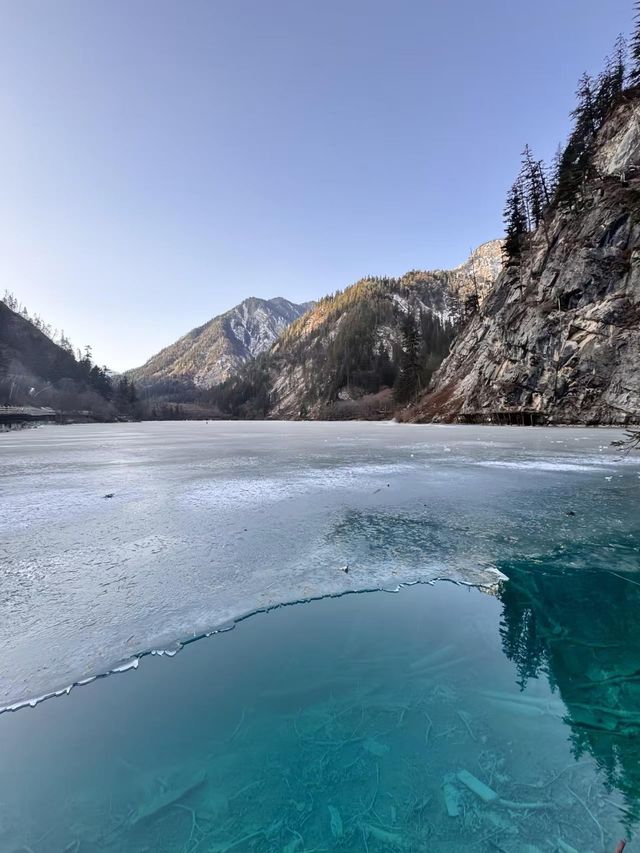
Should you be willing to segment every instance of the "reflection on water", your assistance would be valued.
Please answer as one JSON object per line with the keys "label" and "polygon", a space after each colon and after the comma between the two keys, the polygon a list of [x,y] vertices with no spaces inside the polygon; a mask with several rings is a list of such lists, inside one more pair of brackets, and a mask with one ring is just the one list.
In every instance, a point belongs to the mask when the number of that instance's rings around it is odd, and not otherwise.
{"label": "reflection on water", "polygon": [[592,756],[611,790],[620,792],[619,808],[629,823],[640,816],[640,547],[631,536],[617,538],[613,535],[600,543],[557,550],[536,561],[512,561],[502,567],[511,580],[500,591],[504,606],[502,629],[504,653],[516,663],[519,682],[524,689],[529,680],[544,675],[566,705],[566,720],[571,730],[572,751],[576,759]]}
{"label": "reflection on water", "polygon": [[174,658],[146,658],[135,672],[107,678],[34,708],[0,716],[0,851],[168,851],[183,853],[301,853],[313,851],[496,851],[538,853],[551,850],[608,851],[633,827],[638,793],[638,748],[635,741],[638,589],[630,569],[637,562],[637,547],[627,540],[610,544],[609,561],[603,549],[600,567],[578,549],[559,551],[543,559],[505,565],[513,578],[492,594],[445,583],[404,589],[398,594],[370,593],[295,605],[247,619],[233,631],[193,644]]}

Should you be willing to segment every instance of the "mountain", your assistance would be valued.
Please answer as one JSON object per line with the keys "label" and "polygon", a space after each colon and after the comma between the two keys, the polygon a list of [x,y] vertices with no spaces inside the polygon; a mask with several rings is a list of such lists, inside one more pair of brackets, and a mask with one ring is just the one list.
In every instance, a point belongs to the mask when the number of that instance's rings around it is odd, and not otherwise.
{"label": "mountain", "polygon": [[[571,205],[555,203],[533,235],[519,265],[505,268],[478,313],[462,332],[413,413],[413,420],[437,420],[471,422],[621,424],[640,421],[640,86],[620,93],[590,145],[589,169],[577,180],[579,196]],[[574,181],[578,166],[567,175]]]}
{"label": "mountain", "polygon": [[503,240],[493,240],[484,243],[470,253],[469,258],[462,264],[449,272],[450,284],[458,295],[459,299],[464,300],[476,292],[480,303],[482,303],[498,277],[503,265],[502,248]]}
{"label": "mountain", "polygon": [[11,309],[0,299],[0,405],[21,406],[50,406],[60,413],[83,412],[83,416],[109,420],[122,414],[131,414],[129,404],[123,410],[105,370],[92,364],[89,353],[77,361],[70,346],[60,346],[34,324],[28,317]]}
{"label": "mountain", "polygon": [[[403,372],[412,372],[405,353],[408,336],[413,340],[415,366],[411,380],[424,388],[431,374],[446,355],[469,296],[476,293],[480,303],[489,290],[500,266],[501,240],[483,244],[463,265],[453,270],[411,271],[400,278],[368,277],[320,301],[284,331],[269,352],[256,362],[248,365],[212,394],[212,400],[226,415],[289,418],[381,417],[390,415],[395,405],[392,389]],[[407,328],[411,321],[416,329]]]}
{"label": "mountain", "polygon": [[32,387],[68,378],[79,378],[78,365],[73,353],[55,343],[31,322],[20,314],[11,309],[0,299],[0,402],[27,402]]}
{"label": "mountain", "polygon": [[313,303],[295,304],[283,298],[263,299],[251,297],[225,313],[192,330],[173,344],[165,348],[148,360],[142,367],[129,371],[128,375],[136,381],[144,383],[157,383],[172,380],[186,380],[202,388],[208,388],[222,382],[240,368],[242,364],[269,349],[282,331],[311,307]]}

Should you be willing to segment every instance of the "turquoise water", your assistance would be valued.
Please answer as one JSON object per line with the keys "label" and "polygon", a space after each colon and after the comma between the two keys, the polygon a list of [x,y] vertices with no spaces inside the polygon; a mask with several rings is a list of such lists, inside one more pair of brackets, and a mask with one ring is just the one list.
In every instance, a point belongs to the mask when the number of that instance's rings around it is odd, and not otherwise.
{"label": "turquoise water", "polygon": [[105,678],[40,705],[0,716],[0,849],[10,851],[270,851],[483,851],[612,850],[619,837],[632,837],[640,800],[640,587],[638,571],[639,539],[627,531],[585,546],[557,547],[535,559],[507,561],[500,567],[511,579],[485,591],[444,582],[403,588],[399,593],[362,593],[284,607],[245,619],[233,630],[191,644],[174,657],[149,656],[133,671]]}

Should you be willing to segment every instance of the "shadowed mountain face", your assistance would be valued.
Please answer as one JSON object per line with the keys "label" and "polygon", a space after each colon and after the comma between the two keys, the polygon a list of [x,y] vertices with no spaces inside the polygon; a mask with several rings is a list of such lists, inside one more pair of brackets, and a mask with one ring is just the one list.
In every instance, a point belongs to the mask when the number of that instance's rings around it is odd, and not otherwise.
{"label": "shadowed mountain face", "polygon": [[9,402],[11,387],[14,395],[22,396],[38,383],[53,382],[66,378],[74,379],[78,377],[78,366],[73,354],[55,343],[38,329],[27,319],[12,310],[0,300],[0,402]]}
{"label": "shadowed mountain face", "polygon": [[266,300],[250,297],[225,313],[194,329],[173,344],[160,351],[139,368],[130,371],[130,375],[135,381],[158,382],[170,380],[185,380],[204,388],[216,385],[224,381],[246,362],[269,349],[282,331],[311,307],[313,303],[295,304],[283,298]]}
{"label": "shadowed mountain face", "polygon": [[111,397],[108,381],[103,370],[92,366],[90,361],[77,361],[70,347],[60,346],[38,328],[26,317],[10,308],[0,299],[0,406],[12,406],[53,407],[59,410],[90,410],[98,417],[110,417],[113,408],[108,401]]}
{"label": "shadowed mountain face", "polygon": [[106,368],[93,365],[89,349],[84,356],[75,357],[70,343],[62,335],[63,345],[56,343],[27,317],[13,310],[0,299],[0,406],[37,408],[44,407],[55,409],[59,417],[106,420],[122,417],[137,416],[135,388],[125,383],[124,387],[114,384]]}

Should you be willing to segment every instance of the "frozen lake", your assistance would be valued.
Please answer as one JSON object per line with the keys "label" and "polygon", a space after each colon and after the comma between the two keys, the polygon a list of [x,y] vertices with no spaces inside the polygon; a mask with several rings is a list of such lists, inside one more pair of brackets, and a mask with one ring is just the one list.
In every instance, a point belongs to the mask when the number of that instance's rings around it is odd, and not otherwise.
{"label": "frozen lake", "polygon": [[612,430],[420,426],[371,423],[186,422],[48,427],[0,436],[0,641],[3,650],[0,689],[0,707],[32,699],[119,666],[152,649],[173,651],[177,645],[258,609],[343,591],[393,587],[399,583],[445,578],[490,584],[508,561],[579,545],[599,557],[610,533],[623,538],[636,530],[640,465],[637,458],[624,458],[609,445],[621,432]]}

